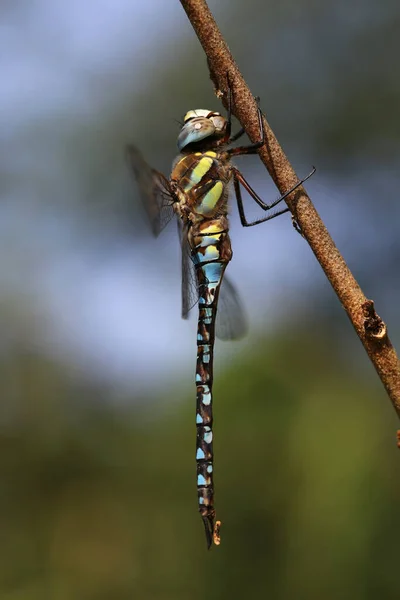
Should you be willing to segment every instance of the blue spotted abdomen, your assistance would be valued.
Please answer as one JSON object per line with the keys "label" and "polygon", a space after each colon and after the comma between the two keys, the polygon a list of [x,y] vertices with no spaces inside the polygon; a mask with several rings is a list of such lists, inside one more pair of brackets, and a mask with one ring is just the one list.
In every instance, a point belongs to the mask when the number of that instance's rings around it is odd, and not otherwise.
{"label": "blue spotted abdomen", "polygon": [[218,525],[215,520],[213,474],[213,424],[212,401],[213,365],[213,354],[215,335],[215,325],[218,297],[220,286],[226,266],[232,255],[227,220],[224,216],[219,219],[208,220],[193,226],[189,241],[192,249],[192,257],[195,265],[198,283],[199,299],[199,314],[197,336],[196,386],[197,390],[196,419],[197,434],[196,439],[197,485],[199,509],[203,521],[209,546],[214,536],[215,543],[219,543],[219,536],[213,532]]}

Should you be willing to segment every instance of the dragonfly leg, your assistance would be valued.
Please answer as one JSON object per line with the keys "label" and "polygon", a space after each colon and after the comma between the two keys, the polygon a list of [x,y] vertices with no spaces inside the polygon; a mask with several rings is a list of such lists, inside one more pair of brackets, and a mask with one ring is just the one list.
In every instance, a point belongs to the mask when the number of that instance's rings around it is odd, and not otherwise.
{"label": "dragonfly leg", "polygon": [[233,101],[232,90],[230,83],[229,76],[229,72],[227,73],[228,95],[228,105],[227,124],[226,133],[224,142],[227,144],[231,144],[242,136],[245,132],[244,128],[242,128],[235,134],[231,136],[232,122],[232,105]]}
{"label": "dragonfly leg", "polygon": [[[243,127],[235,134],[231,136],[232,118],[232,108],[233,98],[231,84],[230,86],[229,72],[227,73],[228,95],[228,104],[227,127],[227,136],[228,138],[226,143],[230,144],[234,142],[244,135],[245,131]],[[261,122],[262,142],[255,144],[244,148],[252,148],[256,145],[256,149],[262,146],[264,142],[264,138],[262,124],[262,116],[261,118]],[[255,99],[258,105],[261,98],[257,96]],[[251,149],[250,152],[240,152],[241,154],[248,153],[252,153]],[[244,147],[239,147],[242,149]]]}
{"label": "dragonfly leg", "polygon": [[228,107],[227,122],[226,133],[224,141],[226,143],[230,143],[231,139],[232,119],[232,89],[230,83],[229,72],[227,72],[227,76],[228,98]]}
{"label": "dragonfly leg", "polygon": [[243,227],[248,227],[260,224],[261,223],[270,220],[275,217],[285,213],[289,211],[288,208],[273,214],[266,217],[252,222],[248,222],[245,215],[240,186],[239,180],[234,176],[234,188],[240,217],[241,223]]}
{"label": "dragonfly leg", "polygon": [[[260,136],[260,140],[254,143],[247,146],[240,146],[227,150],[230,157],[239,155],[252,154],[257,153],[258,149],[262,147],[265,142],[265,138],[263,125],[262,120],[262,112],[258,107],[258,113]],[[233,139],[237,139],[241,135],[236,135]]]}
{"label": "dragonfly leg", "polygon": [[305,238],[303,231],[300,225],[297,221],[294,215],[292,215],[292,225],[296,232],[304,238]]}
{"label": "dragonfly leg", "polygon": [[[279,211],[262,218],[249,223],[245,216],[240,185],[242,185],[250,195],[263,210],[268,211],[276,206],[281,202],[291,193],[313,175],[316,171],[315,166],[308,176],[298,182],[289,190],[279,198],[270,204],[265,204],[242,175],[239,170],[232,166],[234,186],[240,218],[242,226],[247,227],[256,225],[265,222],[289,211],[288,208]],[[294,228],[298,230],[298,226]]]}
{"label": "dragonfly leg", "polygon": [[230,144],[234,142],[238,139],[243,136],[245,132],[244,128],[241,128],[238,132],[230,137],[227,143]]}

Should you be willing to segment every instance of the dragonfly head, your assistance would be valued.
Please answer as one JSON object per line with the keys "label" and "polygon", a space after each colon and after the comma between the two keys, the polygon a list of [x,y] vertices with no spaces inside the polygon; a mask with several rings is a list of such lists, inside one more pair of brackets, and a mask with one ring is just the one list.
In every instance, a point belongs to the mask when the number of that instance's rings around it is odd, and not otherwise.
{"label": "dragonfly head", "polygon": [[195,144],[206,141],[215,145],[225,137],[227,128],[227,120],[217,112],[210,111],[202,109],[188,111],[184,118],[184,124],[178,136],[177,144],[180,151],[188,149],[189,145]]}

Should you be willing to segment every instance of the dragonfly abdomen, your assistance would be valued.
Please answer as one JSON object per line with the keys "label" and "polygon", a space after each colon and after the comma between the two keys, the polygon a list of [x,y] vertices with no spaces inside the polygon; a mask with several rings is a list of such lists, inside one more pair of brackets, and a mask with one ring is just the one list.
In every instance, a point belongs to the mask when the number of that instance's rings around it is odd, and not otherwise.
{"label": "dragonfly abdomen", "polygon": [[197,484],[199,511],[202,517],[205,528],[208,546],[210,547],[213,541],[219,545],[219,536],[217,531],[220,522],[215,523],[213,472],[213,432],[212,395],[213,373],[213,354],[215,335],[215,324],[219,289],[226,266],[230,259],[232,254],[229,236],[227,232],[228,226],[227,219],[223,216],[221,219],[206,221],[194,226],[191,233],[192,256],[195,264],[198,282],[199,298],[199,313],[197,339],[196,386],[197,390],[196,421],[197,434],[196,440]]}

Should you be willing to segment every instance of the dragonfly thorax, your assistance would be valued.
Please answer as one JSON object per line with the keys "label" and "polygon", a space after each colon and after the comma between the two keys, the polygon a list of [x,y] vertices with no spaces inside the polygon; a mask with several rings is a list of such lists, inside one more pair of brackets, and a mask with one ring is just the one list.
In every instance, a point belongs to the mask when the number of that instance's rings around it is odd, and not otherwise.
{"label": "dragonfly thorax", "polygon": [[191,150],[203,145],[211,146],[218,145],[225,139],[227,128],[227,120],[217,112],[201,109],[189,110],[184,117],[184,124],[179,134],[177,143],[179,151],[184,151]]}

